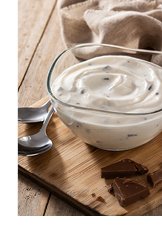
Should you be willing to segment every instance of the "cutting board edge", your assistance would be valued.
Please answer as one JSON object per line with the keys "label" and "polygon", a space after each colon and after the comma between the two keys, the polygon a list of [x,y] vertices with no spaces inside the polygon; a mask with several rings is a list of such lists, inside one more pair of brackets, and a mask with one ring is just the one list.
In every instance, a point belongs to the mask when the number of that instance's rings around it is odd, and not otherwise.
{"label": "cutting board edge", "polygon": [[54,186],[52,186],[46,181],[45,181],[34,174],[25,169],[19,165],[18,166],[18,171],[23,175],[28,178],[32,179],[32,180],[52,193],[59,198],[60,198],[69,204],[83,212],[85,215],[90,216],[105,216],[95,211],[89,207],[81,203],[75,199],[71,197],[67,194],[61,191],[61,190]]}

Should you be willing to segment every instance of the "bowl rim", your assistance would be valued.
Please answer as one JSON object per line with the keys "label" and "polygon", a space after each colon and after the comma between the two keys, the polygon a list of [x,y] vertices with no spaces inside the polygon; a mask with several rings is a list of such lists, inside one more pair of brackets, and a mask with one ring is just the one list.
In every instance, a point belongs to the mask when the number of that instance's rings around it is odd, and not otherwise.
{"label": "bowl rim", "polygon": [[[127,50],[133,52],[140,52],[148,54],[150,53],[153,54],[161,54],[162,56],[162,51],[152,50],[136,49],[126,47],[115,45],[110,44],[94,43],[82,43],[66,49],[61,52],[53,61],[49,69],[47,77],[47,89],[48,93],[52,99],[56,100],[59,104],[72,108],[89,111],[96,112],[114,114],[134,116],[140,116],[156,114],[157,113],[162,112],[162,108],[159,109],[151,112],[134,113],[132,112],[121,112],[108,110],[98,109],[87,107],[79,106],[67,103],[62,101],[55,97],[51,88],[51,84],[50,83],[52,74],[54,70],[55,66],[62,55],[63,55],[67,52],[68,52],[77,48],[81,48],[87,46],[104,46],[118,49]],[[144,62],[150,64],[159,68],[162,69],[162,67],[158,65],[144,60]],[[134,59],[139,60],[141,60],[142,59],[136,58]]]}

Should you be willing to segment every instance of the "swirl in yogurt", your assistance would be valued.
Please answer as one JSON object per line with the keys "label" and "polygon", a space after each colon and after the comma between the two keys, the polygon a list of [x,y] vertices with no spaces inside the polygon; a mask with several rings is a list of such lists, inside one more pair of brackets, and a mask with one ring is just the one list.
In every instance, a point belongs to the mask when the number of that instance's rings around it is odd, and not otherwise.
{"label": "swirl in yogurt", "polygon": [[55,94],[56,98],[63,102],[76,106],[86,107],[100,110],[121,112],[138,113],[148,113],[162,109],[162,69],[159,67],[148,62],[138,59],[126,56],[112,56],[103,56],[94,58],[80,63],[66,69],[61,75],[57,77],[53,84],[53,93]]}
{"label": "swirl in yogurt", "polygon": [[[111,150],[124,150],[133,148],[141,145],[149,141],[159,134],[162,130],[162,68],[151,63],[138,59],[126,56],[101,56],[72,66],[67,69],[54,80],[53,87],[53,93],[56,98],[53,103],[58,115],[65,124],[71,129],[73,133],[81,138],[85,142],[102,149]],[[85,108],[68,108],[70,103],[71,105]],[[105,110],[103,111],[95,111],[97,110]]]}

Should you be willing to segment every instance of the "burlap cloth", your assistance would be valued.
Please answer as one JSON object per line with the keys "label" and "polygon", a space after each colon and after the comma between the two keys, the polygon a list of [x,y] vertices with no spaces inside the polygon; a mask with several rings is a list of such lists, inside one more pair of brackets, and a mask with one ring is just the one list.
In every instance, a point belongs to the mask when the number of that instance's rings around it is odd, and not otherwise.
{"label": "burlap cloth", "polygon": [[[61,22],[62,34],[66,46],[69,47],[82,43],[105,43],[134,48],[150,49],[162,51],[162,0],[59,0],[59,9]],[[161,55],[157,55],[153,58],[158,64],[162,65],[162,53]],[[87,58],[90,51],[82,50],[80,57]],[[93,53],[97,53],[94,50]]]}

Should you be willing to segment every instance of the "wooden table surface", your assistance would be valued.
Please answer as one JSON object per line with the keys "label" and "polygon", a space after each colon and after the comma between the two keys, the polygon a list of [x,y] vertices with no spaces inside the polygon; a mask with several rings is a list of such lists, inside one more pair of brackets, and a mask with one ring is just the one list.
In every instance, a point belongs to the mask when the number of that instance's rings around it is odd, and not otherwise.
{"label": "wooden table surface", "polygon": [[[19,73],[19,78],[18,83],[19,87],[19,106],[29,106],[43,97],[47,95],[46,84],[47,73],[52,62],[56,55],[65,48],[61,37],[58,12],[57,7],[56,0],[27,0],[19,0]],[[23,216],[80,216],[84,214],[75,208],[58,198],[57,197],[19,173],[18,178],[18,216]],[[162,204],[161,206],[145,215],[162,215]]]}

